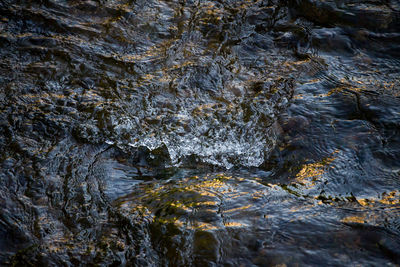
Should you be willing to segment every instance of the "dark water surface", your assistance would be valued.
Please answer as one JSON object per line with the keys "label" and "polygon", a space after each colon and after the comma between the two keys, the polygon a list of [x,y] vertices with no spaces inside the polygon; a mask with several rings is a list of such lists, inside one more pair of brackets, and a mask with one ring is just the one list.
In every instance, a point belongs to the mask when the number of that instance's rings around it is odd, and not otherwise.
{"label": "dark water surface", "polygon": [[32,266],[120,266],[398,266],[400,262],[400,3],[395,0],[286,0],[262,0],[192,1],[188,0],[76,1],[49,0],[37,1],[12,1],[0,0],[0,265]]}

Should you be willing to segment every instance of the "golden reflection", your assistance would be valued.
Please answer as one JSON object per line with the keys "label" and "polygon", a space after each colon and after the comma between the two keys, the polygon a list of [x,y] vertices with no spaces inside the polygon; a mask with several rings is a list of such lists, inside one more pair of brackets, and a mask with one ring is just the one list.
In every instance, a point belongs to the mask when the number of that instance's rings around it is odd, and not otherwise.
{"label": "golden reflection", "polygon": [[309,211],[315,207],[315,205],[313,204],[307,204],[305,205],[295,206],[291,208],[290,207],[290,212],[296,213],[297,212],[302,212]]}
{"label": "golden reflection", "polygon": [[231,195],[231,197],[229,198],[233,199],[241,197],[245,195],[252,194],[249,192],[236,192],[235,194]]}
{"label": "golden reflection", "polygon": [[200,14],[199,24],[207,25],[208,24],[213,23],[217,23],[223,18],[224,14],[225,13],[223,9],[217,7],[215,3],[211,2],[206,2],[199,7]]}
{"label": "golden reflection", "polygon": [[236,212],[236,211],[248,209],[252,207],[252,205],[246,205],[246,206],[235,208],[234,208],[227,210],[222,211],[225,213],[229,213]]}
{"label": "golden reflection", "polygon": [[362,223],[360,224],[366,223],[366,216],[364,215],[360,216],[351,216],[345,217],[345,218],[341,220],[341,222],[346,223]]}
{"label": "golden reflection", "polygon": [[399,191],[393,191],[387,194],[385,193],[382,194],[382,199],[378,201],[381,202],[379,203],[390,205],[400,204],[400,196]]}
{"label": "golden reflection", "polygon": [[358,203],[363,206],[367,206],[371,207],[373,206],[372,204],[376,201],[372,201],[368,199],[357,199]]}
{"label": "golden reflection", "polygon": [[214,206],[218,205],[218,202],[214,201],[204,201],[199,203],[195,206]]}
{"label": "golden reflection", "polygon": [[[240,180],[244,181],[244,179],[236,178],[222,174],[219,174],[200,178],[196,176],[180,180],[172,184],[144,186],[141,191],[140,195],[134,194],[135,203],[130,202],[130,197],[120,199],[116,204],[124,210],[135,216],[142,216],[145,220],[163,224],[172,224],[177,227],[182,227],[187,229],[206,230],[216,230],[222,227],[242,227],[246,225],[237,221],[232,220],[222,222],[222,219],[208,222],[208,218],[215,216],[220,219],[223,214],[233,214],[240,211],[249,210],[254,206],[250,204],[239,206],[231,201],[240,197],[252,197],[251,193],[237,190],[236,185]],[[199,213],[204,214],[199,218],[195,215]],[[230,183],[230,179],[235,179],[235,183]],[[223,206],[220,205],[224,202]]]}
{"label": "golden reflection", "polygon": [[381,218],[380,217],[380,216],[371,212],[367,213],[358,215],[351,216],[347,216],[340,220],[343,223],[355,223],[362,224],[377,225]]}
{"label": "golden reflection", "polygon": [[316,78],[314,79],[312,79],[304,83],[305,84],[310,84],[319,83],[323,80]]}
{"label": "golden reflection", "polygon": [[248,225],[236,222],[227,222],[223,224],[225,225],[223,226],[228,227],[245,227]]}
{"label": "golden reflection", "polygon": [[293,95],[293,99],[304,99],[304,96],[302,94],[298,94],[294,96]]}
{"label": "golden reflection", "polygon": [[256,200],[259,199],[263,198],[265,196],[265,192],[261,191],[256,191],[252,193],[251,192],[252,199]]}
{"label": "golden reflection", "polygon": [[209,231],[216,230],[219,228],[209,223],[199,222],[195,222],[189,226],[189,229],[194,230],[200,230]]}
{"label": "golden reflection", "polygon": [[[329,165],[337,158],[335,157],[329,157],[319,162],[307,164],[303,166],[303,168],[297,173],[295,178],[296,182],[298,182],[307,187],[311,187],[315,186],[315,185],[318,180],[318,178],[322,176],[325,172],[327,168],[332,168],[334,167]],[[332,153],[335,154],[339,152],[339,149]]]}
{"label": "golden reflection", "polygon": [[376,205],[376,204],[391,205],[399,205],[400,203],[400,193],[397,189],[388,193],[384,192],[381,196],[380,198],[363,198],[357,199],[357,202],[361,205],[365,207],[372,207]]}

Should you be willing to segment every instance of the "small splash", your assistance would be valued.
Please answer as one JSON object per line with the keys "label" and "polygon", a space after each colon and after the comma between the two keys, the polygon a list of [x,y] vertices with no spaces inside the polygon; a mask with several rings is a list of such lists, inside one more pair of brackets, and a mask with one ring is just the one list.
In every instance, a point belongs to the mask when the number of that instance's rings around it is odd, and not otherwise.
{"label": "small splash", "polygon": [[[172,106],[182,106],[178,109],[166,111],[155,106],[148,106],[147,111],[139,121],[139,123],[127,122],[123,132],[130,136],[128,145],[136,148],[145,147],[152,151],[166,147],[172,166],[180,166],[185,159],[192,156],[201,162],[229,169],[236,165],[257,167],[263,163],[268,154],[275,145],[277,138],[277,129],[274,124],[278,114],[288,105],[293,89],[292,81],[281,79],[268,86],[263,84],[259,85],[258,92],[240,99],[234,99],[228,103],[224,100],[216,99],[210,95],[203,99],[191,99],[192,104],[197,101],[201,103],[194,105],[184,105],[182,99],[175,98]],[[124,145],[119,135],[114,135],[115,142]],[[206,101],[215,101],[211,104],[203,103]]]}

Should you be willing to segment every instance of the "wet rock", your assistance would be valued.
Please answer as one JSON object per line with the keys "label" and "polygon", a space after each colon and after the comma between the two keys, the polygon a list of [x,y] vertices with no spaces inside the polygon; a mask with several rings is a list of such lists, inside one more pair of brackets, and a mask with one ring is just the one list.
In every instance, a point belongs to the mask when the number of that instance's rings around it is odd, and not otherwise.
{"label": "wet rock", "polygon": [[[247,265],[287,264],[322,265],[370,264],[383,265],[395,262],[398,232],[397,194],[399,169],[398,110],[395,96],[398,91],[398,3],[391,1],[272,1],[117,1],[58,1],[0,1],[0,239],[0,265],[69,265],[126,265],[130,266]],[[361,244],[354,242],[360,235],[347,223],[352,220],[364,224],[373,224],[392,230],[363,236]],[[364,218],[353,218],[352,212],[360,213],[366,211],[370,213]],[[287,118],[280,121],[283,130],[279,129],[277,119],[283,112]],[[226,175],[215,175],[216,170],[227,171]],[[377,94],[365,93],[367,87]]]}
{"label": "wet rock", "polygon": [[312,21],[326,25],[343,25],[355,27],[365,27],[374,30],[387,30],[391,31],[396,29],[399,25],[399,14],[391,8],[392,3],[397,1],[322,1],[304,0],[306,1],[292,1],[293,5],[297,8],[299,16],[303,16]]}

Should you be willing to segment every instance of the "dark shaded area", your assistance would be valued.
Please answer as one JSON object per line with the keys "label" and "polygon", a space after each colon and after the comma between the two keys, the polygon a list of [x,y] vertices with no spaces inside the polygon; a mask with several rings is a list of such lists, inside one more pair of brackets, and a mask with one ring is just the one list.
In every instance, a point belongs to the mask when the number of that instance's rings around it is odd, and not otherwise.
{"label": "dark shaded area", "polygon": [[84,266],[88,265],[181,266],[371,265],[390,266],[400,263],[400,78],[400,4],[395,0],[349,1],[280,0],[258,1],[140,1],[4,1],[0,2],[0,265],[31,266]]}

